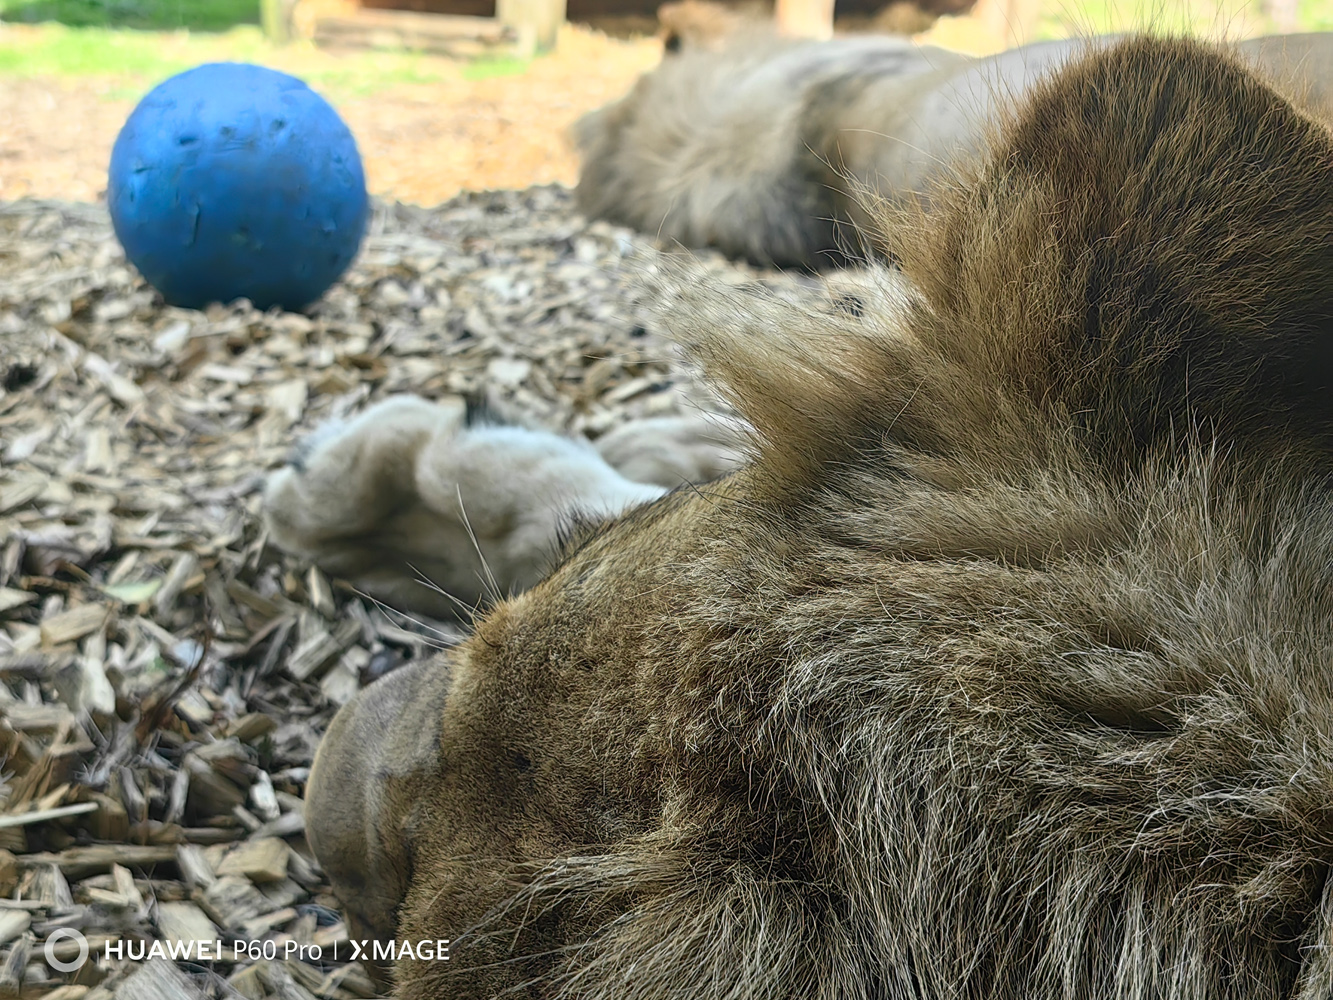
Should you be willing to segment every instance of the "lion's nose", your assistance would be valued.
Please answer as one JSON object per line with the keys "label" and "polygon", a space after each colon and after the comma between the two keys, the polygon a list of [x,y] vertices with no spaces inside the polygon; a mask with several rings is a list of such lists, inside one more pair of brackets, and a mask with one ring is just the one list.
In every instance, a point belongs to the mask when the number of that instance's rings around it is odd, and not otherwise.
{"label": "lion's nose", "polygon": [[[439,729],[450,670],[444,656],[407,664],[366,687],[338,713],[320,745],[306,790],[306,836],[346,912],[355,939],[391,941],[396,933],[396,913],[406,893],[411,874],[413,832],[409,821],[411,807],[428,780],[439,772]],[[388,968],[371,971],[374,975],[386,974]]]}

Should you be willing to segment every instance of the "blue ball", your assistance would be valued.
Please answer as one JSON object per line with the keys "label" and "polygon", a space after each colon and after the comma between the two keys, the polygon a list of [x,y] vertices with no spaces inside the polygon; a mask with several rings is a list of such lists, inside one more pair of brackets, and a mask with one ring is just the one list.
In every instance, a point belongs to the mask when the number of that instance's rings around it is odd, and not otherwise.
{"label": "blue ball", "polygon": [[169,78],[145,96],[122,127],[112,151],[107,198],[114,229],[131,262],[170,304],[194,308],[245,296],[260,308],[298,309],[318,299],[351,263],[364,233],[369,210],[364,175],[353,135],[332,107],[298,78],[256,65],[220,62],[201,66]]}

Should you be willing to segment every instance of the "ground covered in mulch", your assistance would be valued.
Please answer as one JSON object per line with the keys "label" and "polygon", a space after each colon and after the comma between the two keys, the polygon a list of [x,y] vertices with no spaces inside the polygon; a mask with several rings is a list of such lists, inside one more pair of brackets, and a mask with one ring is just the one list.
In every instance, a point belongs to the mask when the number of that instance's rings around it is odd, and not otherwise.
{"label": "ground covered in mulch", "polygon": [[[462,394],[545,427],[594,437],[628,419],[708,404],[662,325],[667,283],[658,277],[761,283],[782,295],[832,306],[821,284],[797,276],[765,275],[711,256],[665,259],[645,237],[578,217],[567,189],[463,195],[434,211],[380,204],[358,263],[308,314],[256,312],[242,303],[201,312],[166,307],[127,265],[100,206],[47,202],[0,203],[0,760],[0,995],[63,1000],[168,997],[364,997],[374,992],[358,964],[348,962],[347,930],[303,838],[302,797],[314,749],[333,712],[367,680],[458,639],[456,625],[406,619],[267,546],[259,513],[263,478],[310,428],[391,393]],[[221,941],[228,958],[142,964],[127,957],[151,942]],[[66,927],[86,935],[94,958],[74,974],[57,973],[43,957],[48,940],[62,962],[78,948]]]}

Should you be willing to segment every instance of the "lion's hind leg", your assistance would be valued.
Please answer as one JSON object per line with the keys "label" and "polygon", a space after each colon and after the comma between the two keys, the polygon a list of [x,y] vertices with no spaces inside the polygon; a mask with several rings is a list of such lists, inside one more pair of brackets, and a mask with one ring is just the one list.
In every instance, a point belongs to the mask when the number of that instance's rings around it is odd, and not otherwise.
{"label": "lion's hind leg", "polygon": [[404,395],[391,398],[348,421],[329,421],[297,444],[287,466],[269,481],[265,506],[270,532],[276,544],[293,551],[314,551],[331,537],[343,537],[371,530],[390,513],[401,508],[414,494],[416,456],[430,439],[455,433],[465,422],[465,407],[461,399],[433,403],[416,396]]}
{"label": "lion's hind leg", "polygon": [[[265,522],[271,539],[280,549],[311,559],[329,573],[348,579],[395,607],[420,609],[444,618],[457,613],[449,600],[422,584],[422,578],[431,578],[438,558],[451,559],[448,542],[427,529],[439,518],[424,507],[418,488],[418,465],[432,444],[453,439],[466,425],[466,406],[460,398],[434,403],[412,395],[392,397],[350,420],[329,422],[297,445],[288,465],[270,476],[264,499]],[[430,551],[444,541],[444,552]]]}
{"label": "lion's hind leg", "polygon": [[743,465],[748,455],[750,427],[741,420],[715,413],[700,412],[686,415],[647,418],[628,422],[597,439],[595,446],[602,458],[623,475],[636,482],[656,484],[666,488],[675,488],[687,483],[704,483],[724,476]]}
{"label": "lion's hind leg", "polygon": [[435,403],[411,395],[383,400],[351,421],[326,425],[298,448],[290,465],[271,476],[265,495],[265,516],[271,539],[278,547],[304,557],[398,609],[421,612],[438,618],[467,617],[480,605],[533,585],[548,571],[557,552],[561,521],[580,515],[601,520],[662,495],[661,487],[632,482],[613,469],[587,442],[527,428],[470,421],[461,398]]}

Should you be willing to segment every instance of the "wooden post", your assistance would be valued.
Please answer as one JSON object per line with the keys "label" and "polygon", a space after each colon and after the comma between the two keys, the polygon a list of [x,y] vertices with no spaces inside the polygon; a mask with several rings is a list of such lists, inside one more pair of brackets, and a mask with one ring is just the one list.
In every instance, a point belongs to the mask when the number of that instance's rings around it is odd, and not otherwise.
{"label": "wooden post", "polygon": [[292,32],[292,12],[296,0],[260,0],[261,22],[264,35],[274,44],[282,45],[290,41]]}
{"label": "wooden post", "polygon": [[779,33],[787,36],[812,38],[821,40],[831,38],[833,33],[834,7],[834,0],[776,0],[775,9],[776,22]]}
{"label": "wooden post", "polygon": [[971,17],[983,25],[992,36],[1003,41],[1004,48],[1015,48],[1035,40],[1037,26],[1040,19],[1042,5],[1041,0],[978,0],[971,12]]}
{"label": "wooden post", "polygon": [[1272,20],[1275,30],[1279,33],[1292,33],[1298,31],[1300,26],[1299,17],[1299,5],[1297,0],[1265,0],[1263,6]]}
{"label": "wooden post", "polygon": [[496,0],[496,17],[503,24],[513,29],[518,37],[518,53],[524,57],[553,49],[556,45],[559,29],[566,17],[566,0]]}

